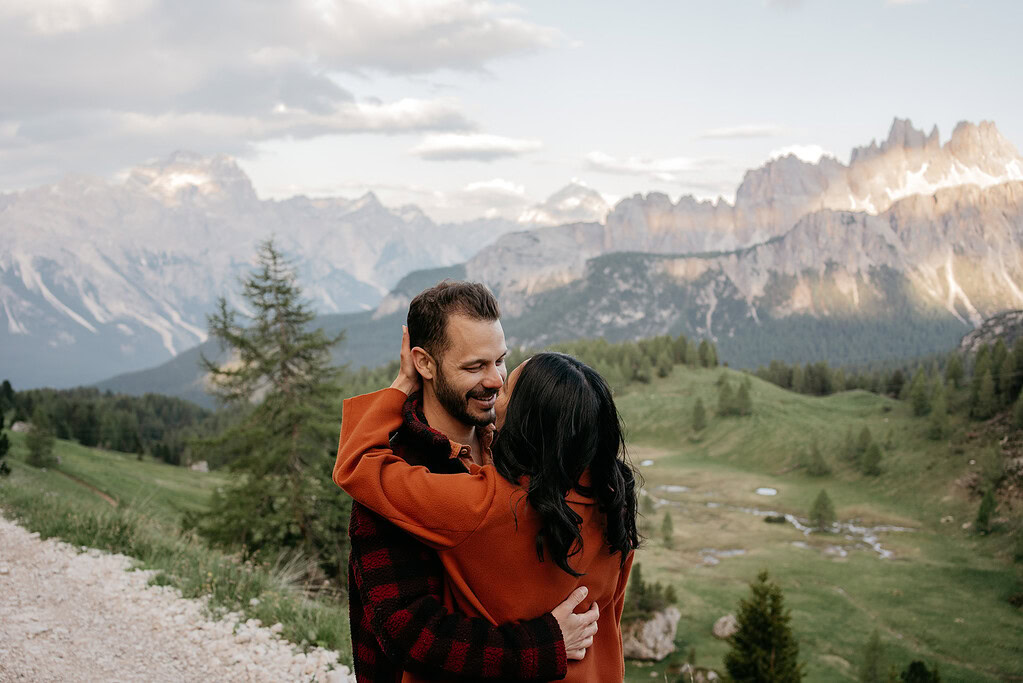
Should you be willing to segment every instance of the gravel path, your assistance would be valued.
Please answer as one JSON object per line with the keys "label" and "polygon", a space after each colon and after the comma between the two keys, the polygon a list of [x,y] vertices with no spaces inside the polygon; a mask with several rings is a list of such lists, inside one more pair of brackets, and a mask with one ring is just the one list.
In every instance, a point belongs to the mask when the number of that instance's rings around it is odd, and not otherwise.
{"label": "gravel path", "polygon": [[316,648],[307,655],[277,636],[280,626],[262,627],[256,619],[243,622],[233,613],[216,622],[204,616],[202,601],[182,598],[175,588],[146,585],[153,571],[124,571],[133,565],[129,557],[90,550],[83,552],[55,539],[44,540],[0,516],[0,681],[284,681],[317,681],[335,683],[354,681],[347,668],[337,664],[337,652]]}

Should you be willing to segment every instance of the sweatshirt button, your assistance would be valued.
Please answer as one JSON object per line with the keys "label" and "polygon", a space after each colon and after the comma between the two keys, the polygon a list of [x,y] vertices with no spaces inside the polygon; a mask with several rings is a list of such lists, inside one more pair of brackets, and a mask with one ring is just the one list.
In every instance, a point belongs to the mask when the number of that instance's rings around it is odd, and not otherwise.
{"label": "sweatshirt button", "polygon": [[469,448],[464,446],[460,449],[459,454],[462,455],[468,455],[469,453]]}

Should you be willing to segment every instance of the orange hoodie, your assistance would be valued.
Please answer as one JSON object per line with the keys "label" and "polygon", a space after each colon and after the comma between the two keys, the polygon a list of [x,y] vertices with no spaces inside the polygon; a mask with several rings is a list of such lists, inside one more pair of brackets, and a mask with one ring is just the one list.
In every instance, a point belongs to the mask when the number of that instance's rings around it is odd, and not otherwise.
{"label": "orange hoodie", "polygon": [[[547,555],[544,563],[538,560],[534,543],[541,521],[525,498],[525,489],[504,479],[492,465],[470,465],[468,474],[434,474],[421,466],[412,466],[392,453],[388,436],[399,428],[406,394],[393,388],[377,392],[345,400],[339,449],[332,479],[354,498],[437,551],[445,569],[445,605],[469,615],[481,616],[496,624],[535,617],[557,607],[577,586],[586,586],[589,594],[580,611],[596,600],[600,613],[595,641],[582,661],[569,661],[566,681],[623,681],[624,673],[620,623],[632,554],[622,568],[619,555],[611,555],[603,540],[604,519],[594,500],[572,490],[565,499],[582,520],[583,550],[568,561],[583,576],[576,578],[562,571]],[[402,681],[420,680],[407,672]]]}

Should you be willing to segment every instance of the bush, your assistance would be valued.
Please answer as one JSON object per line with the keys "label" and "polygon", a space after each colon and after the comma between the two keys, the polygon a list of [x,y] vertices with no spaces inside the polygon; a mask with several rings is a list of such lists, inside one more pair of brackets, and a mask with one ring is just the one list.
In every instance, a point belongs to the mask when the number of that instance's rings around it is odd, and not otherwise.
{"label": "bush", "polygon": [[48,418],[44,412],[37,410],[33,417],[30,428],[26,436],[25,443],[29,452],[27,460],[28,464],[38,468],[50,467],[56,464],[56,460],[53,454],[55,437]]}

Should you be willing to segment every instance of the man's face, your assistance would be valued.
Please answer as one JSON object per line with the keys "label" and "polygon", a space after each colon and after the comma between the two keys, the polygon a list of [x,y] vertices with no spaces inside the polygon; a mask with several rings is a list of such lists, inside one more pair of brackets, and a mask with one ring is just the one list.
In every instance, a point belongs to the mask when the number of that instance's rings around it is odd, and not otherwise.
{"label": "man's face", "polygon": [[446,345],[436,360],[437,370],[434,380],[434,391],[442,407],[454,418],[463,424],[482,427],[495,422],[495,404],[498,393],[507,375],[505,360],[507,350],[503,329],[499,321],[483,321],[456,314],[448,317],[445,329]]}

